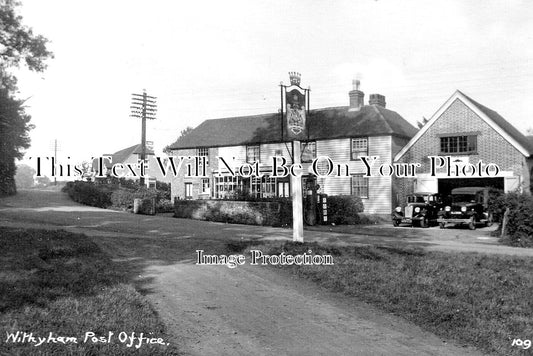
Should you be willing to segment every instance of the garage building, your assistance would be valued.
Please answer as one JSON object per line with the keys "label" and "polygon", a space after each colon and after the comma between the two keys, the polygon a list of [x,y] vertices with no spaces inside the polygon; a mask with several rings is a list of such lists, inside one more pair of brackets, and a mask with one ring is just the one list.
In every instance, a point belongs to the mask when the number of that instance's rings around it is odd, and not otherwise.
{"label": "garage building", "polygon": [[[533,145],[530,137],[525,136],[496,112],[484,106],[457,90],[437,111],[408,143],[394,158],[395,162],[417,162],[421,164],[416,177],[401,180],[396,191],[400,193],[396,198],[399,204],[403,204],[405,195],[414,192],[437,192],[445,196],[455,187],[480,186],[488,186],[501,189],[507,192],[516,190],[530,192],[532,187],[531,180],[533,173]],[[473,172],[472,166],[479,167],[480,161],[483,168],[482,176],[477,172]],[[498,166],[498,172],[492,167],[486,172],[487,165],[491,163]],[[462,167],[466,167],[463,173]]]}

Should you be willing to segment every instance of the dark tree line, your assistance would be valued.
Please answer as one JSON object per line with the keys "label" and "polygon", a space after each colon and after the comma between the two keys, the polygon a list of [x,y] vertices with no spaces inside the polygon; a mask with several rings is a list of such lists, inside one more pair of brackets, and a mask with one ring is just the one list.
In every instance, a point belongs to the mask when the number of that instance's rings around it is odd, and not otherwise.
{"label": "dark tree line", "polygon": [[33,30],[22,23],[22,17],[17,14],[17,8],[21,2],[10,0],[0,0],[0,196],[14,194],[16,190],[14,178],[16,172],[15,159],[20,159],[23,155],[22,151],[30,146],[29,131],[34,127],[30,123],[31,117],[25,112],[24,101],[16,97],[17,89],[17,81],[15,75],[10,71],[23,65],[35,72],[43,72],[46,68],[46,60],[54,56],[47,48],[48,40],[42,36],[33,34]]}

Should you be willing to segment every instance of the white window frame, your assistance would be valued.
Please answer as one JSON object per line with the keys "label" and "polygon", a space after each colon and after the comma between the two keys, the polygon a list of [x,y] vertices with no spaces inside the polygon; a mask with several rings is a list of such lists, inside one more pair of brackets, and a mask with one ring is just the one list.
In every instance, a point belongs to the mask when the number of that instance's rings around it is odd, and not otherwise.
{"label": "white window frame", "polygon": [[356,160],[360,158],[358,157],[364,156],[368,156],[368,137],[361,137],[359,138],[352,138],[350,141],[350,159],[352,160]]}
{"label": "white window frame", "polygon": [[[350,184],[351,190],[351,195],[360,197],[360,198],[364,199],[368,199],[369,197],[369,178],[364,176],[365,175],[352,175]],[[364,184],[358,184],[356,185],[357,182],[361,182]]]}

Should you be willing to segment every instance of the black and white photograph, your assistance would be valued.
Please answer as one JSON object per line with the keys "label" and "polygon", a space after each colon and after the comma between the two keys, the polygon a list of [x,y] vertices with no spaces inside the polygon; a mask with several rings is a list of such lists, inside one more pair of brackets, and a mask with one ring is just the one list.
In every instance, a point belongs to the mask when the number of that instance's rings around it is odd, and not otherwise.
{"label": "black and white photograph", "polygon": [[533,3],[522,0],[416,0],[252,1],[0,0],[0,355],[214,355],[406,355],[529,355],[533,350],[533,20]]}

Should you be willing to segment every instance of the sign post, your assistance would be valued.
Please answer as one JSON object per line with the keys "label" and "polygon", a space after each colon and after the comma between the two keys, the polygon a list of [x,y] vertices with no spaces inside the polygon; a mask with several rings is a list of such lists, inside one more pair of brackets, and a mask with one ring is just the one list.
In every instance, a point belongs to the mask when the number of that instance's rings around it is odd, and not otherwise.
{"label": "sign post", "polygon": [[[282,127],[282,141],[288,140],[292,141],[292,151],[293,165],[301,164],[301,140],[307,141],[308,137],[307,122],[309,98],[309,89],[303,89],[300,85],[300,81],[301,77],[300,73],[292,72],[289,73],[291,85],[287,86],[281,85],[282,94],[281,99]],[[293,217],[293,241],[298,242],[303,242],[303,219],[302,192],[301,175],[295,176],[291,175],[291,190]]]}
{"label": "sign post", "polygon": [[[293,222],[293,241],[298,242],[304,242],[303,233],[303,208],[302,204],[303,198],[302,191],[301,176],[291,176],[292,198]],[[300,141],[296,140],[293,143],[293,164],[301,164],[301,148]]]}

